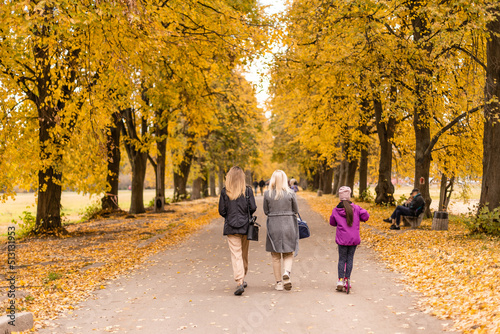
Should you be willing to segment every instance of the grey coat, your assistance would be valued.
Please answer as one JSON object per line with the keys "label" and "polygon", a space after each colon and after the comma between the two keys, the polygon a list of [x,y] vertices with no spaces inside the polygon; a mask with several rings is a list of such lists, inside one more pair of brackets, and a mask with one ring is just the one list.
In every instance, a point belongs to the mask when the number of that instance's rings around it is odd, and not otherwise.
{"label": "grey coat", "polygon": [[270,252],[283,253],[295,252],[297,255],[299,236],[298,223],[296,215],[298,212],[298,208],[295,193],[285,193],[281,199],[277,200],[274,199],[274,195],[271,197],[268,190],[264,194],[264,201],[263,205],[264,213],[268,216],[267,221],[267,228],[266,251]]}

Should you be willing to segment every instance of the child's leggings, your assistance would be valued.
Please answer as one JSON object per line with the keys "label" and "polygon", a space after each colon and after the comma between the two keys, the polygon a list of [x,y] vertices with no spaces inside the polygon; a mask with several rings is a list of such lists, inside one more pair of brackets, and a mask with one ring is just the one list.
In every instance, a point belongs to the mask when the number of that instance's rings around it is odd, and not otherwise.
{"label": "child's leggings", "polygon": [[356,245],[352,246],[346,246],[338,245],[339,252],[338,271],[338,278],[350,278],[353,266],[353,260],[355,251],[357,246]]}

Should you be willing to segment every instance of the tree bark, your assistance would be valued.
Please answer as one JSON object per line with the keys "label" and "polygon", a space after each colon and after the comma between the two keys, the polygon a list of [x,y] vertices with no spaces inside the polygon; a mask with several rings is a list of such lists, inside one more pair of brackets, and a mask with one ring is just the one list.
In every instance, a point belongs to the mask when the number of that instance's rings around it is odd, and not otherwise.
{"label": "tree bark", "polygon": [[316,190],[320,189],[321,181],[321,171],[319,170],[315,170],[313,176],[313,186],[312,191],[316,191]]}
{"label": "tree bark", "polygon": [[361,154],[359,162],[359,195],[361,198],[363,194],[367,191],[368,187],[368,150],[365,148],[361,150]]}
{"label": "tree bark", "polygon": [[346,185],[347,186],[351,188],[351,192],[353,192],[355,179],[356,172],[358,165],[358,159],[351,158],[351,162],[350,160],[347,165]]}
{"label": "tree bark", "polygon": [[334,169],[330,167],[325,164],[324,170],[323,185],[322,190],[324,194],[331,194],[332,192],[332,185],[333,175]]}
{"label": "tree bark", "polygon": [[[429,189],[429,181],[431,158],[431,150],[429,150],[431,141],[431,136],[430,127],[428,123],[430,116],[428,110],[429,107],[426,102],[428,94],[431,94],[430,90],[431,84],[427,78],[433,74],[426,67],[419,67],[417,72],[415,92],[417,100],[413,113],[413,124],[415,136],[415,163],[414,184],[415,188],[419,188],[420,192],[424,199],[426,204],[425,213],[426,218],[432,217],[430,207],[432,202]],[[420,11],[425,5],[424,0],[413,0],[410,4],[410,13],[413,30],[413,39],[417,46],[430,55],[433,48],[431,43],[425,41],[424,37],[428,35],[430,31],[427,27],[428,23],[427,20]]]}
{"label": "tree bark", "polygon": [[107,182],[109,189],[102,199],[101,202],[103,210],[115,210],[119,209],[118,200],[119,173],[121,157],[120,146],[120,140],[121,128],[123,125],[120,112],[116,112],[112,114],[113,125],[108,129],[107,136],[107,156],[108,164]]}
{"label": "tree bark", "polygon": [[396,125],[396,121],[392,116],[386,121],[382,119],[383,111],[383,106],[378,94],[374,94],[373,103],[375,114],[377,133],[379,139],[380,149],[378,176],[378,181],[375,190],[376,193],[375,204],[394,204],[394,186],[392,183],[392,159],[393,157],[392,144]]}
{"label": "tree bark", "polygon": [[[143,193],[144,189],[144,183],[148,156],[147,152],[142,152],[140,148],[135,145],[134,142],[141,142],[137,132],[133,114],[134,112],[132,108],[128,108],[124,110],[124,120],[125,124],[122,128],[123,135],[134,141],[126,140],[124,141],[126,150],[132,169],[131,200],[130,213],[141,213],[145,212]],[[144,118],[141,121],[142,136],[144,136],[147,131],[147,124]]]}
{"label": "tree bark", "polygon": [[[486,104],[484,110],[485,119],[484,124],[483,149],[483,172],[481,193],[480,200],[480,207],[486,206],[491,210],[500,206],[500,155],[497,150],[500,146],[500,40],[500,10],[497,6],[493,11],[495,19],[487,25],[490,35],[487,41],[487,62],[485,92],[485,100]],[[495,101],[491,102],[493,98]]]}
{"label": "tree bark", "polygon": [[174,198],[175,202],[180,201],[187,199],[187,182],[190,171],[191,166],[193,157],[192,148],[188,148],[185,153],[184,159],[182,161],[174,172]]}
{"label": "tree bark", "polygon": [[166,152],[167,147],[168,127],[168,119],[165,124],[161,124],[159,120],[155,127],[155,133],[157,138],[157,145],[158,155],[156,159],[156,171],[155,175],[156,179],[156,189],[155,208],[155,212],[160,212],[164,211],[165,199],[165,194]]}
{"label": "tree bark", "polygon": [[198,176],[193,182],[191,197],[192,200],[196,200],[201,198],[202,197],[201,193],[202,189],[203,178],[202,176]]}
{"label": "tree bark", "polygon": [[340,187],[340,176],[341,164],[339,164],[335,167],[334,168],[334,173],[333,182],[332,193],[333,195],[337,195]]}
{"label": "tree bark", "polygon": [[220,166],[218,168],[218,193],[220,194],[224,185],[224,177],[225,173],[223,168],[224,167]]}
{"label": "tree bark", "polygon": [[61,201],[62,189],[61,184],[62,174],[55,170],[53,166],[38,171],[38,180],[39,184],[37,204],[37,212],[35,230],[35,234],[53,234],[63,230],[60,212],[61,208]]}
{"label": "tree bark", "polygon": [[339,180],[339,188],[347,185],[348,175],[349,163],[346,158],[341,161],[340,167]]}
{"label": "tree bark", "polygon": [[209,182],[209,184],[210,196],[215,197],[216,195],[216,188],[215,171],[213,167],[210,171]]}
{"label": "tree bark", "polygon": [[438,208],[438,211],[447,211],[453,190],[455,178],[453,175],[449,180],[445,173],[442,173],[441,175],[440,196]]}

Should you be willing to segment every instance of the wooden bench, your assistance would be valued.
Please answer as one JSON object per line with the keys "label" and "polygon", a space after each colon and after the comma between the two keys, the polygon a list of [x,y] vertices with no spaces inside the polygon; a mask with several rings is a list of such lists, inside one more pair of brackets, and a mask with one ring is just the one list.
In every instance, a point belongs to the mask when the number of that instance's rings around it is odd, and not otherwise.
{"label": "wooden bench", "polygon": [[424,212],[422,212],[418,217],[410,216],[402,216],[403,226],[411,226],[412,229],[414,229],[418,228],[421,224],[424,217]]}

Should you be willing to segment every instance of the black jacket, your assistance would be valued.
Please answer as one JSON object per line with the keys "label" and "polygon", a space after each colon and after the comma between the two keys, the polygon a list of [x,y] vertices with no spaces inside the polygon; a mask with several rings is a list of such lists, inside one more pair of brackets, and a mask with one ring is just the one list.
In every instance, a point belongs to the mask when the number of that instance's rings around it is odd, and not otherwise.
{"label": "black jacket", "polygon": [[425,206],[425,202],[421,194],[417,194],[413,199],[409,206],[410,211],[411,211],[414,216],[417,216],[424,211]]}
{"label": "black jacket", "polygon": [[[249,218],[247,204],[247,200],[245,196],[242,196],[234,200],[230,200],[226,193],[226,189],[224,187],[221,192],[219,203],[219,214],[225,219],[223,235],[240,234],[247,234],[249,222]],[[253,214],[257,208],[253,192],[251,187],[246,186],[246,193],[249,197],[250,209],[250,213]]]}

